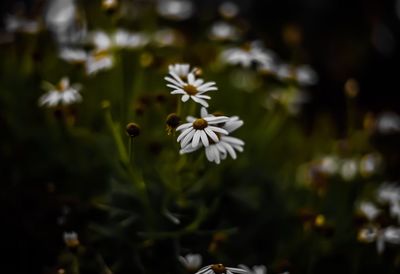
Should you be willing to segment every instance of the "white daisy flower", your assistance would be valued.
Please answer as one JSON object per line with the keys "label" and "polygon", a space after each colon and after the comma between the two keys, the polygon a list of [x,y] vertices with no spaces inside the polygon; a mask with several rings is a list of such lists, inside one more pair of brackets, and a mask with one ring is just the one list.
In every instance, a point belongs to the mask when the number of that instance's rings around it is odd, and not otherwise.
{"label": "white daisy flower", "polygon": [[241,264],[240,263],[239,267],[247,271],[248,274],[267,274],[267,270],[266,266],[262,265],[255,265],[251,270],[248,266]]}
{"label": "white daisy flower", "polygon": [[[228,153],[235,160],[237,157],[236,151],[242,152],[243,150],[244,142],[238,138],[227,136],[230,133],[234,131],[243,125],[243,121],[236,116],[228,118],[228,120],[220,127],[225,130],[228,134],[218,133],[219,141],[215,142],[213,139],[210,143],[210,145],[205,147],[205,153],[207,158],[210,162],[214,162],[218,164],[227,157]],[[192,146],[188,145],[180,150],[180,154],[184,154],[193,152],[201,148],[203,146],[200,142],[197,146]],[[217,117],[207,113],[207,109],[203,108],[201,110],[201,117]]]}
{"label": "white daisy flower", "polygon": [[93,75],[100,71],[112,68],[114,64],[114,60],[111,54],[110,54],[106,51],[96,51],[91,53],[88,57],[86,61],[86,73],[89,75]]}
{"label": "white daisy flower", "polygon": [[190,73],[195,74],[197,68],[194,68],[190,69],[190,65],[185,63],[181,64],[177,64],[171,65],[168,66],[169,73],[172,77],[177,76],[183,81],[187,81],[187,78]]}
{"label": "white daisy flower", "polygon": [[185,148],[186,146],[190,146],[195,149],[200,143],[206,147],[210,146],[210,140],[214,142],[219,142],[220,140],[217,134],[222,134],[229,135],[228,131],[218,126],[218,124],[226,122],[230,119],[225,116],[214,117],[212,116],[206,116],[208,117],[197,118],[191,117],[187,117],[188,123],[183,124],[176,128],[177,131],[182,131],[178,137],[176,141],[181,143],[181,148]]}
{"label": "white daisy flower", "polygon": [[39,105],[42,106],[54,107],[60,105],[67,105],[79,102],[83,99],[82,98],[79,92],[81,86],[77,85],[70,85],[68,77],[63,77],[57,87],[55,87],[51,84],[47,84],[47,88],[50,90],[46,94],[42,95],[39,99]]}
{"label": "white daisy flower", "polygon": [[204,267],[194,274],[246,274],[249,273],[245,270],[240,268],[226,267],[222,264],[213,264]]}
{"label": "white daisy flower", "polygon": [[[207,158],[210,162],[214,162],[218,164],[227,157],[228,153],[232,159],[236,159],[237,157],[236,151],[243,152],[244,142],[240,139],[222,134],[220,134],[220,142],[213,143],[209,146],[205,148],[205,153]],[[235,130],[243,125],[243,121],[238,119],[240,118],[236,116],[228,118],[230,119],[221,127],[229,133],[233,132]]]}
{"label": "white daisy flower", "polygon": [[168,87],[174,89],[170,94],[178,94],[182,95],[181,100],[185,102],[191,99],[195,102],[201,104],[204,108],[209,106],[206,100],[212,99],[209,95],[204,95],[204,93],[219,89],[215,86],[216,82],[206,82],[202,79],[196,79],[194,73],[187,74],[187,81],[183,81],[180,76],[179,76],[171,69],[169,73],[172,77],[166,76],[165,80],[169,82]]}
{"label": "white daisy flower", "polygon": [[202,256],[199,254],[188,254],[185,256],[179,256],[178,259],[187,270],[192,271],[199,269],[202,263]]}

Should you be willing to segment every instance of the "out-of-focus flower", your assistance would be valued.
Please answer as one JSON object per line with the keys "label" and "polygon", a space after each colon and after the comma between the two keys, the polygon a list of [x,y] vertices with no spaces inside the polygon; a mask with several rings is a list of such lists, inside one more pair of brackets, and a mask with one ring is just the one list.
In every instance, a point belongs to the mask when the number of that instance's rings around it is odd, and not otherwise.
{"label": "out-of-focus flower", "polygon": [[197,272],[195,273],[198,274],[247,274],[247,271],[243,269],[240,268],[226,267],[222,264],[213,264],[204,267]]}
{"label": "out-of-focus flower", "polygon": [[190,18],[193,13],[194,9],[193,4],[190,0],[159,0],[157,3],[157,11],[159,15],[165,18],[178,21],[185,20],[189,18]]}
{"label": "out-of-focus flower", "polygon": [[91,33],[90,38],[91,36],[91,41],[95,47],[95,49],[99,51],[103,51],[115,49],[134,49],[141,48],[145,46],[149,43],[149,38],[146,34],[138,32],[137,33],[128,31],[123,29],[117,29],[114,33],[110,35],[102,31],[95,31]]}
{"label": "out-of-focus flower", "polygon": [[227,63],[233,65],[240,65],[246,68],[250,67],[253,64],[260,66],[264,64],[275,63],[275,57],[274,53],[264,48],[259,41],[255,41],[248,44],[241,48],[235,47],[224,50],[221,54],[221,58],[222,62]]}
{"label": "out-of-focus flower", "polygon": [[102,0],[102,1],[101,5],[104,10],[109,11],[113,11],[117,8],[118,4],[118,0]]}
{"label": "out-of-focus flower", "polygon": [[247,266],[243,264],[240,264],[239,267],[247,271],[248,274],[267,274],[267,270],[266,266],[262,265],[256,265],[251,268],[253,269],[251,269]]}
{"label": "out-of-focus flower", "polygon": [[182,264],[188,271],[193,272],[197,270],[201,267],[202,261],[202,256],[199,254],[188,254],[185,256],[179,256],[178,259]]}
{"label": "out-of-focus flower", "polygon": [[317,83],[318,79],[317,75],[313,69],[309,66],[307,65],[303,65],[295,67],[291,66],[287,64],[281,64],[277,69],[277,77],[282,80],[284,81],[288,80],[292,81],[296,81],[300,86],[309,86],[314,85]]}
{"label": "out-of-focus flower", "polygon": [[39,105],[42,106],[54,107],[60,105],[68,105],[79,102],[83,99],[82,98],[79,92],[80,86],[76,84],[71,86],[68,78],[64,76],[61,80],[57,87],[56,87],[49,83],[46,83],[46,89],[48,89],[48,92],[39,98]]}
{"label": "out-of-focus flower", "polygon": [[362,214],[370,221],[371,221],[375,220],[378,215],[380,214],[381,210],[380,210],[371,202],[361,202],[359,206],[359,209]]}
{"label": "out-of-focus flower", "polygon": [[384,228],[379,228],[375,226],[370,225],[361,229],[358,234],[358,238],[360,241],[370,243],[376,241],[377,253],[382,254],[385,249],[386,243],[395,244],[397,245],[400,244],[400,228],[391,226]]}
{"label": "out-of-focus flower", "polygon": [[100,71],[105,70],[112,68],[114,64],[114,60],[112,55],[107,51],[93,51],[88,57],[85,64],[86,68],[86,73],[89,75],[93,75]]}
{"label": "out-of-focus flower", "polygon": [[211,97],[203,94],[209,91],[217,90],[217,87],[215,86],[215,82],[206,82],[202,79],[196,79],[193,73],[189,73],[186,77],[188,81],[184,81],[172,70],[170,70],[169,73],[172,77],[165,77],[165,80],[170,83],[166,85],[174,90],[170,94],[177,94],[182,95],[181,100],[185,102],[191,99],[195,102],[200,104],[205,107],[208,107],[208,103],[205,101],[211,99]]}
{"label": "out-of-focus flower", "polygon": [[377,119],[377,124],[376,124],[378,132],[383,134],[387,134],[396,133],[400,132],[400,116],[397,114],[393,112],[385,112],[381,114],[380,114]]}
{"label": "out-of-focus flower", "polygon": [[359,92],[359,86],[358,81],[352,78],[350,78],[345,82],[344,89],[345,93],[348,97],[353,98],[357,96]]}
{"label": "out-of-focus flower", "polygon": [[5,30],[12,33],[19,32],[33,34],[38,33],[40,30],[40,25],[38,21],[32,20],[13,15],[7,15],[5,18]]}
{"label": "out-of-focus flower", "polygon": [[342,177],[345,181],[349,181],[353,180],[356,176],[358,171],[358,167],[357,163],[355,159],[344,159],[341,165],[340,172],[340,173]]}
{"label": "out-of-focus flower", "polygon": [[378,188],[377,193],[377,198],[380,202],[385,203],[393,204],[399,202],[400,202],[400,186],[395,183],[391,183],[387,182],[385,183],[384,183]]}
{"label": "out-of-focus flower", "polygon": [[339,167],[339,165],[337,157],[333,156],[326,156],[322,158],[320,162],[320,170],[324,173],[329,175],[333,175],[338,171]]}
{"label": "out-of-focus flower", "polygon": [[396,183],[385,183],[381,185],[377,191],[377,198],[379,202],[385,203],[389,205],[390,214],[393,218],[397,218],[397,219],[400,224],[400,186],[396,185]]}
{"label": "out-of-focus flower", "polygon": [[143,33],[133,33],[122,29],[118,29],[114,34],[114,42],[117,47],[124,48],[132,49],[141,48],[145,46],[149,43],[149,37]]}
{"label": "out-of-focus flower", "polygon": [[369,153],[371,154],[367,154],[362,157],[359,164],[360,172],[362,176],[367,177],[377,172],[382,161],[382,159],[380,155],[375,153]]}
{"label": "out-of-focus flower", "polygon": [[88,55],[86,51],[82,49],[77,48],[73,48],[65,47],[60,49],[59,54],[60,58],[70,63],[85,63],[88,57]]}
{"label": "out-of-focus flower", "polygon": [[220,141],[218,135],[223,134],[227,135],[230,133],[228,131],[218,126],[218,124],[226,122],[230,119],[225,116],[220,116],[216,117],[212,116],[207,116],[199,118],[191,117],[187,117],[188,122],[181,125],[175,130],[182,131],[176,140],[181,143],[181,148],[185,148],[186,146],[190,146],[193,148],[197,148],[200,142],[207,148],[210,144],[210,140],[216,143]]}
{"label": "out-of-focus flower", "polygon": [[238,35],[238,30],[232,25],[222,21],[218,21],[220,22],[215,22],[211,27],[209,34],[210,39],[220,41],[231,41],[237,39]]}
{"label": "out-of-focus flower", "polygon": [[289,89],[276,89],[271,91],[268,95],[264,104],[267,109],[271,110],[278,106],[283,106],[287,110],[290,115],[298,115],[301,110],[302,106],[310,100],[310,97],[307,92],[304,91],[293,87]]}
{"label": "out-of-focus flower", "polygon": [[63,237],[64,241],[66,245],[66,246],[71,247],[77,247],[80,243],[78,238],[78,234],[76,232],[72,231],[73,232],[64,232]]}
{"label": "out-of-focus flower", "polygon": [[45,21],[47,26],[54,34],[57,40],[61,44],[68,44],[81,42],[85,37],[87,33],[86,27],[86,23],[82,15],[78,13],[78,11],[75,0],[54,0],[49,2],[46,12],[45,17]]}
{"label": "out-of-focus flower", "polygon": [[162,47],[181,46],[183,45],[185,41],[181,33],[176,30],[169,28],[164,28],[157,31],[153,34],[153,40],[156,45],[157,46]]}
{"label": "out-of-focus flower", "polygon": [[219,7],[219,12],[223,17],[228,18],[232,18],[236,16],[239,12],[239,8],[235,3],[227,1],[228,2],[223,2]]}

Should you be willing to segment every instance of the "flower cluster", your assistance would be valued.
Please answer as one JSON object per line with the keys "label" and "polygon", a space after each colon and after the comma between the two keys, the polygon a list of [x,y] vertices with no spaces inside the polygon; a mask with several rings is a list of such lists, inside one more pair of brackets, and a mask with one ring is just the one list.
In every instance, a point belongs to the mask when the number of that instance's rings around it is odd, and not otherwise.
{"label": "flower cluster", "polygon": [[218,115],[209,114],[206,108],[210,105],[205,101],[212,98],[204,93],[217,90],[216,82],[206,82],[202,79],[197,77],[198,68],[190,69],[190,64],[177,64],[169,66],[169,76],[164,79],[168,82],[167,86],[173,89],[172,94],[181,95],[182,102],[186,102],[190,99],[202,106],[200,116],[198,118],[190,116],[186,118],[187,122],[181,125],[176,128],[180,133],[177,139],[181,147],[180,154],[190,153],[204,147],[206,156],[209,161],[218,164],[223,160],[226,159],[228,154],[235,160],[237,156],[236,151],[243,152],[244,141],[228,135],[243,125],[243,121],[237,116],[230,117]]}
{"label": "flower cluster", "polygon": [[[368,201],[364,201],[359,204],[358,210],[360,214],[366,218],[367,223],[360,228],[358,234],[358,239],[363,242],[369,243],[376,242],[377,250],[380,254],[384,252],[386,243],[400,245],[400,187],[393,183],[384,183],[378,188],[376,195],[376,200],[384,207],[380,208],[375,203]],[[389,209],[389,215],[394,221],[387,221],[382,222],[380,217],[385,216],[384,206],[386,205]]]}

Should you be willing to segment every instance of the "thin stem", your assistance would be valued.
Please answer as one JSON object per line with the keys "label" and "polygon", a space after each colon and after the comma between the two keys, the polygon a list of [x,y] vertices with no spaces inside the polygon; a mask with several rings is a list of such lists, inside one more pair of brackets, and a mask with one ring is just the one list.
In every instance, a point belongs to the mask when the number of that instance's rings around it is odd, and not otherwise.
{"label": "thin stem", "polygon": [[177,116],[181,117],[179,116],[181,116],[182,108],[182,102],[180,98],[178,96],[177,100],[178,100],[177,104],[177,108],[176,112]]}
{"label": "thin stem", "polygon": [[133,162],[133,137],[130,137],[129,142],[129,162],[132,166]]}

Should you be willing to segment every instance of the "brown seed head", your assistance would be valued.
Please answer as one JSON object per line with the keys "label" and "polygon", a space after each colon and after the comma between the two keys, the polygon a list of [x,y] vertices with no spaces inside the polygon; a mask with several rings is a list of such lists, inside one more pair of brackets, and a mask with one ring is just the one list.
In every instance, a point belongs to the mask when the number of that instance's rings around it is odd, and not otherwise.
{"label": "brown seed head", "polygon": [[198,92],[197,88],[195,86],[188,84],[187,86],[186,84],[183,88],[186,93],[190,95],[196,95]]}
{"label": "brown seed head", "polygon": [[174,129],[178,127],[180,123],[181,119],[181,118],[174,113],[172,113],[168,115],[166,121],[167,126],[169,126],[169,127]]}
{"label": "brown seed head", "polygon": [[207,121],[202,118],[198,118],[200,119],[196,119],[193,123],[193,128],[197,130],[202,130],[208,126],[208,125]]}
{"label": "brown seed head", "polygon": [[224,265],[222,264],[214,264],[211,266],[211,270],[212,269],[214,273],[218,274],[222,274],[226,273],[226,269]]}

